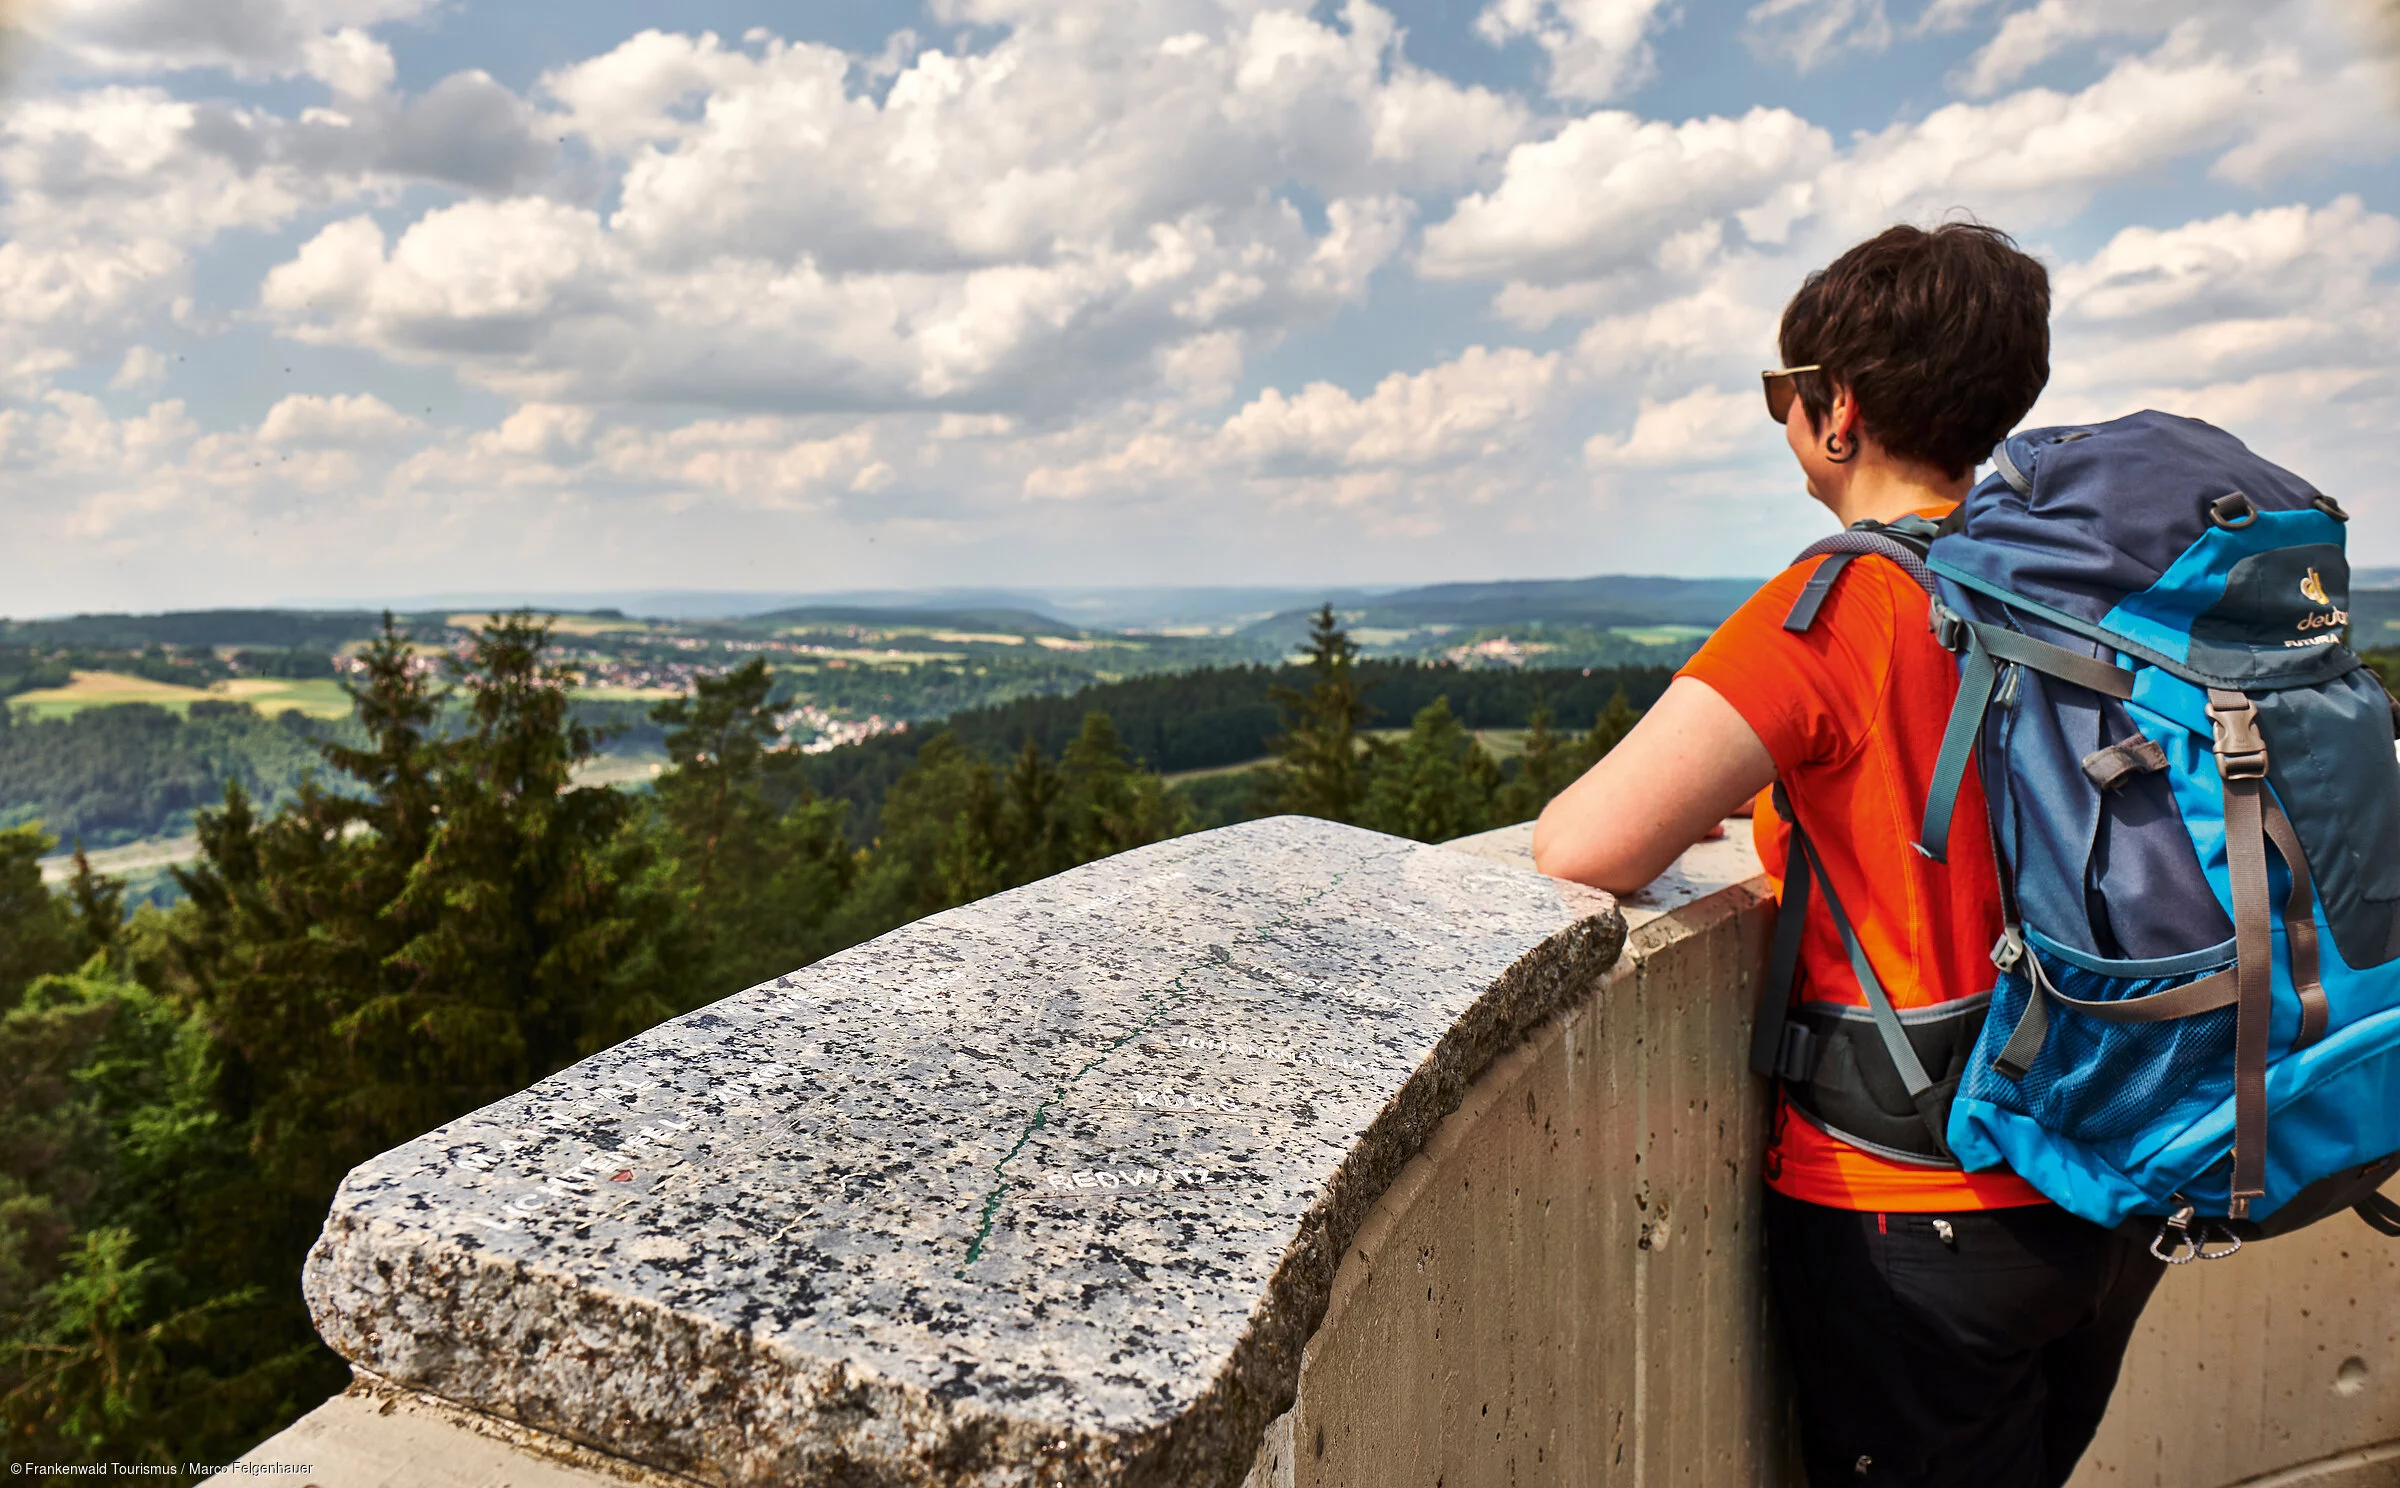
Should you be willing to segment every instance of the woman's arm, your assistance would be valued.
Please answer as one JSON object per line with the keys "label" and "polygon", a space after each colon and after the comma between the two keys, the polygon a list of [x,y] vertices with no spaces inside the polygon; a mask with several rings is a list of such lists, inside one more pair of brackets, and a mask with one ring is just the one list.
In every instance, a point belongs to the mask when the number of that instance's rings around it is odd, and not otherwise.
{"label": "woman's arm", "polygon": [[1641,888],[1775,777],[1774,763],[1752,727],[1718,693],[1700,681],[1679,677],[1620,743],[1544,808],[1536,824],[1532,848],[1536,865],[1544,873],[1620,893]]}

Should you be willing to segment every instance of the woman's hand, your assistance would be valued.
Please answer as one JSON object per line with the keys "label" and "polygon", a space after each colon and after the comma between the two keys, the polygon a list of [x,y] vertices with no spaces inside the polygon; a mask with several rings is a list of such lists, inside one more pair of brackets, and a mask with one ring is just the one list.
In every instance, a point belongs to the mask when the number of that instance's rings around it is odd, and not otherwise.
{"label": "woman's hand", "polygon": [[1663,872],[1683,851],[1721,828],[1721,821],[1775,779],[1774,763],[1749,723],[1715,691],[1697,680],[1679,677],[1620,743],[1544,808],[1536,824],[1532,851],[1539,871],[1618,893],[1639,889]]}

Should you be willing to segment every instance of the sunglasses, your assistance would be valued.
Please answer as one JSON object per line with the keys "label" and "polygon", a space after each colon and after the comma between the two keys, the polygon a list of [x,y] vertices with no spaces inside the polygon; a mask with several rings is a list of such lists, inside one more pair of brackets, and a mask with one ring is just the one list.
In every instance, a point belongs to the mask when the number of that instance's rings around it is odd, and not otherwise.
{"label": "sunglasses", "polygon": [[1773,421],[1780,426],[1787,423],[1791,407],[1798,392],[1797,378],[1800,374],[1820,372],[1824,369],[1814,364],[1765,371],[1762,375],[1767,408]]}

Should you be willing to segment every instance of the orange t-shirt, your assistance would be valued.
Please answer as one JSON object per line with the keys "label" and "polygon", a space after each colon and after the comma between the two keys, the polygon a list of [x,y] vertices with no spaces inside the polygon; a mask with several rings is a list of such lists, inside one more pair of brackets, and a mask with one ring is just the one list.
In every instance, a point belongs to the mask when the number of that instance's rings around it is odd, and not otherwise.
{"label": "orange t-shirt", "polygon": [[[1998,888],[1979,777],[1971,770],[1961,790],[1943,865],[1914,850],[1928,787],[1957,687],[1956,663],[1929,633],[1925,592],[1891,562],[1864,557],[1849,564],[1806,633],[1787,632],[1781,625],[1820,558],[1796,565],[1769,583],[1721,626],[1679,674],[1709,685],[1741,714],[1763,742],[1893,1005],[1904,1010],[1986,991],[1995,979],[1988,952],[2002,928]],[[1909,1212],[1998,1208],[2046,1202],[2040,1193],[2011,1172],[1972,1174],[1890,1161],[1833,1138],[1780,1100],[1766,1166],[1768,1185],[1792,1198],[1846,1210]],[[1823,901],[1814,896],[1804,925],[1796,993],[1863,1006],[1865,999]],[[1779,895],[1789,833],[1763,793],[1754,810],[1754,841]]]}

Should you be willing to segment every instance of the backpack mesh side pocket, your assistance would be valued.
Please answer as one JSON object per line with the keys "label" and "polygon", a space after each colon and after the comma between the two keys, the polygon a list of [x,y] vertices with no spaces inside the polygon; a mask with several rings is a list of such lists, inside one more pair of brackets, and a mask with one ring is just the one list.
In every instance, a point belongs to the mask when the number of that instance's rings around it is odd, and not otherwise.
{"label": "backpack mesh side pocket", "polygon": [[[2021,970],[2002,977],[1994,992],[1991,1015],[1964,1079],[1962,1094],[2024,1115],[2071,1141],[2099,1144],[2167,1124],[2185,1124],[2231,1096],[2237,1009],[2229,1006],[2184,1019],[2148,1024],[2114,1024],[2051,1002],[2048,1033],[2040,1053],[2021,1080],[2010,1080],[1993,1066],[2026,1008],[2031,985]],[[2218,968],[2147,978],[2114,977],[2046,956],[2042,968],[2061,995],[2085,1001],[2114,1002],[2145,996],[2194,981]]]}

